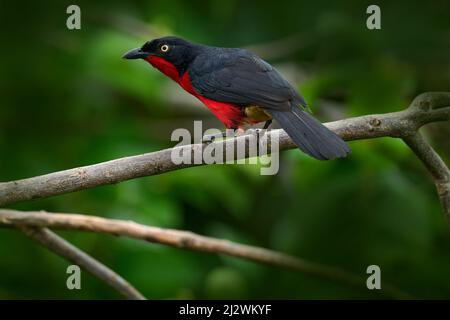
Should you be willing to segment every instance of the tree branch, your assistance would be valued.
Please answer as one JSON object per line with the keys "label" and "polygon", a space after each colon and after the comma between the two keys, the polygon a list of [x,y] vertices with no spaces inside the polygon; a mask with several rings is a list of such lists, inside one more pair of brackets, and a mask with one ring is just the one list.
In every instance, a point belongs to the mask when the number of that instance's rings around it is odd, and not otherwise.
{"label": "tree branch", "polygon": [[450,226],[450,171],[444,162],[432,147],[426,141],[420,133],[416,132],[415,134],[404,138],[405,143],[408,145],[422,162],[431,174],[435,182],[436,188],[449,226]]}
{"label": "tree branch", "polygon": [[[0,226],[9,226],[21,228],[47,228],[66,230],[76,230],[110,234],[117,236],[123,236],[189,250],[227,255],[250,260],[272,266],[285,268],[311,275],[321,277],[366,289],[365,279],[361,276],[350,273],[335,267],[328,266],[304,260],[291,256],[266,249],[234,243],[229,241],[198,235],[191,232],[147,226],[130,221],[117,220],[76,214],[50,213],[42,212],[24,212],[12,210],[0,209]],[[389,284],[383,283],[383,292],[394,297],[401,298],[409,297],[409,295]]]}
{"label": "tree branch", "polygon": [[[17,227],[30,237],[57,253],[82,266],[130,298],[143,299],[142,295],[118,275],[86,254],[51,232],[45,227],[82,230],[129,236],[134,238],[198,251],[219,253],[243,258],[270,265],[287,268],[356,285],[364,283],[362,278],[335,268],[303,260],[283,254],[264,249],[201,236],[186,231],[168,230],[141,225],[131,222],[78,215],[52,214],[33,212],[26,213],[0,209],[0,225]],[[398,112],[358,117],[327,123],[328,127],[346,140],[366,139],[386,136],[402,138],[422,161],[433,177],[443,206],[450,224],[450,174],[448,168],[439,156],[418,132],[419,128],[430,122],[450,120],[450,93],[436,92],[422,94],[413,101],[408,109]],[[140,177],[154,175],[202,164],[174,164],[171,160],[172,151],[183,151],[193,154],[203,150],[204,144],[194,144],[141,155],[123,158],[93,165],[76,168],[21,180],[0,183],[0,206],[27,200],[52,196],[119,182]],[[222,144],[222,150],[234,149],[235,143],[246,143],[244,158],[249,156],[249,146],[255,143],[256,136],[242,137],[212,143],[217,145]],[[274,130],[267,133],[270,137],[275,132],[279,137],[280,151],[295,148],[295,144],[283,130]],[[404,296],[402,292],[392,286],[384,285],[384,290],[396,296]],[[235,156],[235,160],[242,159]]]}
{"label": "tree branch", "polygon": [[[56,254],[65,258],[75,264],[83,268],[119,292],[128,299],[135,300],[143,300],[146,298],[140,293],[130,284],[118,274],[89,255],[46,228],[33,225],[19,224],[17,227],[30,238],[36,241]],[[37,213],[38,215],[42,215],[41,213]]]}
{"label": "tree branch", "polygon": [[[159,151],[136,156],[126,157],[101,163],[57,172],[26,179],[0,183],[0,206],[28,200],[53,196],[109,184],[113,184],[140,177],[160,174],[171,171],[199,165],[200,164],[174,164],[171,160],[171,155],[174,148],[170,148]],[[326,123],[329,128],[346,140],[367,139],[386,136],[402,138],[409,137],[425,124],[432,122],[450,120],[450,93],[423,93],[417,97],[408,109],[398,112],[357,117]],[[296,148],[295,144],[283,130],[279,129],[266,132],[270,136],[275,130],[279,135],[279,143],[280,151]],[[252,136],[242,137],[213,142],[213,144],[222,144],[225,150],[233,148],[236,142],[252,144],[248,141],[257,138]],[[193,153],[203,148],[203,144],[193,144],[175,148],[182,148],[187,152]],[[248,158],[248,147],[244,156]]]}

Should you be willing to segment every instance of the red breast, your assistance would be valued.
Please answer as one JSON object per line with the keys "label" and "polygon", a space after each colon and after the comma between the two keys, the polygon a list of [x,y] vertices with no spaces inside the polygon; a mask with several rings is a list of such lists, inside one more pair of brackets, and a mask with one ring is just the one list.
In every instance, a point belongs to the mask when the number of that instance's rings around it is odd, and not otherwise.
{"label": "red breast", "polygon": [[198,94],[194,89],[190,80],[188,72],[185,72],[180,78],[179,72],[173,64],[160,57],[150,55],[145,60],[164,74],[179,84],[183,89],[196,97],[207,106],[216,117],[228,128],[236,128],[240,126],[244,123],[244,116],[240,107],[236,105],[228,103],[215,101],[204,97]]}

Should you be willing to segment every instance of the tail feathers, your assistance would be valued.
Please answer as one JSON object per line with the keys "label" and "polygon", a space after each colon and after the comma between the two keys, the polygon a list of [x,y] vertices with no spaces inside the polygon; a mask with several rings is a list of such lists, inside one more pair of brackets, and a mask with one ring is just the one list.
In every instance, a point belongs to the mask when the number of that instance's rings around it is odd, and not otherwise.
{"label": "tail feathers", "polygon": [[290,111],[279,111],[271,110],[272,115],[300,149],[304,152],[313,157],[320,160],[326,160],[344,157],[348,155],[351,151],[347,144],[338,136],[309,114],[297,107],[293,107]]}

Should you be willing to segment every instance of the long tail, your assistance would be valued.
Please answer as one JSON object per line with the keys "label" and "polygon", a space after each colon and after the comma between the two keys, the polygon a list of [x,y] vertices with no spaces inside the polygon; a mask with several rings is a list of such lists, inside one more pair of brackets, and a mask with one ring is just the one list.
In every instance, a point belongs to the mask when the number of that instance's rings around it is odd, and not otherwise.
{"label": "long tail", "polygon": [[351,151],[348,145],[338,136],[309,114],[295,106],[289,111],[281,111],[271,110],[272,115],[300,149],[304,152],[313,157],[320,160],[326,160],[344,157],[348,155]]}

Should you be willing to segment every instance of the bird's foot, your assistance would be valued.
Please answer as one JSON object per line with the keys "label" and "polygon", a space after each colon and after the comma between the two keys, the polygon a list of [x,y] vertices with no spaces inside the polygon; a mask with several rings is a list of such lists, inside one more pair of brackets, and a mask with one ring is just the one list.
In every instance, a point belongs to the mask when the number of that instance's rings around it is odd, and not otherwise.
{"label": "bird's foot", "polygon": [[257,128],[250,128],[246,130],[245,130],[242,128],[237,128],[234,133],[234,137],[249,136],[255,136],[259,137],[262,131],[264,131],[264,130]]}

